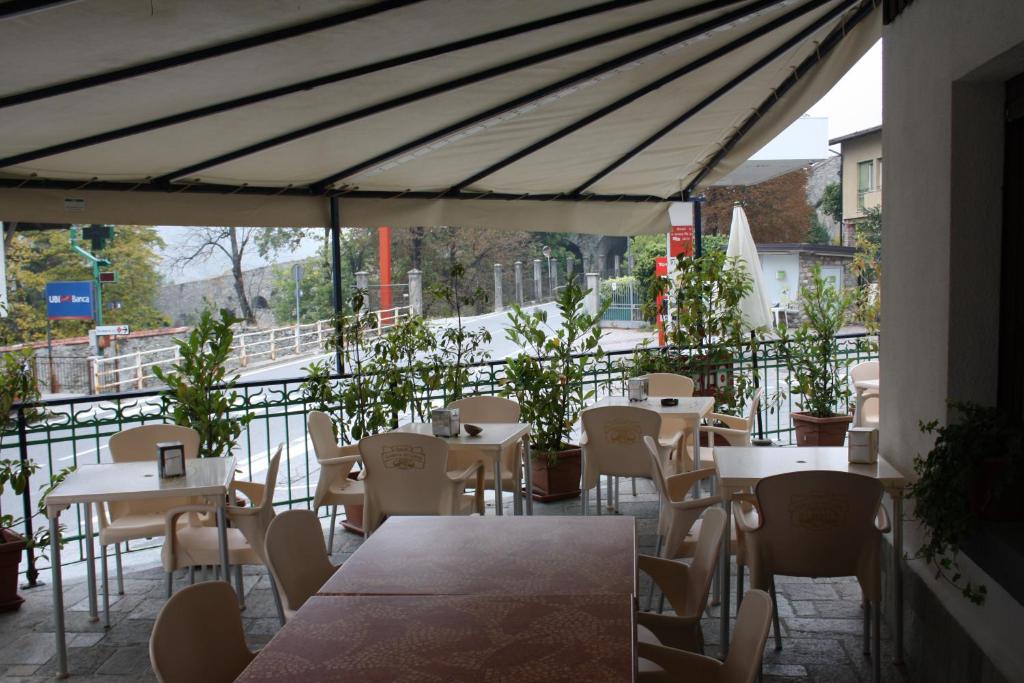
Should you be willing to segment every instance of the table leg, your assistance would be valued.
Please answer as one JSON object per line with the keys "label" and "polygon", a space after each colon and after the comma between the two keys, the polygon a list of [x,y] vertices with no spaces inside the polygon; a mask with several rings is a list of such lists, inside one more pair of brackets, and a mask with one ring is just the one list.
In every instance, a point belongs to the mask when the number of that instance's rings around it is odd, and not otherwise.
{"label": "table leg", "polygon": [[894,665],[903,665],[903,591],[902,574],[903,552],[903,500],[902,491],[892,492],[893,508],[893,542],[894,550],[893,567],[895,615]]}
{"label": "table leg", "polygon": [[85,519],[85,545],[86,549],[88,594],[89,618],[90,623],[99,621],[96,579],[95,554],[94,548],[92,516],[92,503],[86,503],[81,506]]}
{"label": "table leg", "polygon": [[532,481],[532,459],[530,441],[528,437],[524,437],[523,440],[524,447],[523,448],[524,466],[526,483],[525,487],[527,492],[525,500],[525,508],[527,516],[533,516]]}
{"label": "table leg", "polygon": [[495,450],[493,467],[494,477],[495,505],[495,514],[499,516],[503,516],[503,491],[501,473],[501,453],[500,448]]}
{"label": "table leg", "polygon": [[719,583],[721,587],[720,614],[720,658],[724,661],[728,653],[729,643],[730,597],[730,558],[731,554],[730,545],[731,516],[730,493],[723,486],[722,491],[724,509],[726,514],[725,533],[721,544],[720,569],[720,578]]}
{"label": "table leg", "polygon": [[[230,581],[230,572],[227,533],[227,525],[225,505],[225,500],[223,495],[217,495],[217,520],[222,574],[226,581]],[[239,595],[240,601],[243,597]]]}
{"label": "table leg", "polygon": [[49,551],[51,560],[52,603],[54,615],[56,649],[57,657],[57,678],[64,678],[68,677],[67,653],[65,631],[60,548],[59,535],[59,513],[50,517],[50,536],[51,542]]}

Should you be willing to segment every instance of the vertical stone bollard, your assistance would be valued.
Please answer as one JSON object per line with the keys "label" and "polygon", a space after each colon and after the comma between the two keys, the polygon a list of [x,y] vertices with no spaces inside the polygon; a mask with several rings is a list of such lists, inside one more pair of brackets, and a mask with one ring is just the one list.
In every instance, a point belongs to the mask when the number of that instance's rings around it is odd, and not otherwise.
{"label": "vertical stone bollard", "polygon": [[581,271],[584,276],[584,281],[586,277],[586,274],[590,272],[590,260],[589,256],[582,256],[582,267]]}
{"label": "vertical stone bollard", "polygon": [[549,259],[549,292],[553,299],[557,296],[558,279],[557,272],[557,259]]}
{"label": "vertical stone bollard", "polygon": [[586,312],[591,315],[596,315],[599,309],[600,291],[600,275],[597,273],[586,273],[586,283],[588,290],[585,297],[584,304]]}
{"label": "vertical stone bollard", "polygon": [[568,254],[566,258],[566,284],[568,284],[572,281],[574,273],[575,260],[573,254]]}
{"label": "vertical stone bollard", "polygon": [[503,296],[502,287],[503,271],[502,266],[499,262],[494,265],[494,309],[497,313],[503,310]]}
{"label": "vertical stone bollard", "polygon": [[614,256],[614,277],[620,277],[620,255],[616,254]]}
{"label": "vertical stone bollard", "polygon": [[413,269],[408,272],[409,303],[410,309],[410,314],[414,316],[423,316],[423,310],[422,270]]}
{"label": "vertical stone bollard", "polygon": [[516,261],[514,265],[515,295],[515,300],[517,304],[521,306],[524,302],[523,281],[523,263],[520,261]]}
{"label": "vertical stone bollard", "polygon": [[538,302],[542,301],[543,297],[542,265],[541,259],[534,259],[534,299]]}

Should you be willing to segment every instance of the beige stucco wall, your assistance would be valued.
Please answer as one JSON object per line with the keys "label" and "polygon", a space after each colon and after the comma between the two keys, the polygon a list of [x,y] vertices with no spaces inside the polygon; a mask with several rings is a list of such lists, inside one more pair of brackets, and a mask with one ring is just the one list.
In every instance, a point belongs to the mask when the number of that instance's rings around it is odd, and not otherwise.
{"label": "beige stucco wall", "polygon": [[[1002,110],[1004,81],[1024,70],[1024,1],[1005,0],[965,3],[959,0],[931,0],[911,4],[883,33],[883,80],[885,169],[883,250],[886,266],[882,287],[881,448],[885,457],[910,474],[914,455],[927,453],[931,444],[918,429],[919,421],[946,417],[946,398],[994,401],[996,392],[1002,154]],[[1024,608],[964,557],[966,573],[988,585],[989,595],[984,607],[973,606],[916,560],[909,563],[1005,676],[1016,681],[1024,669],[1024,648],[1019,647]],[[914,524],[907,524],[908,547],[912,551],[921,534]]]}
{"label": "beige stucco wall", "polygon": [[875,190],[866,194],[864,200],[864,208],[872,208],[880,203],[882,180],[878,162],[882,157],[882,131],[876,131],[841,143],[843,162],[842,178],[843,220],[855,220],[864,216],[858,202],[858,166],[860,162],[871,160],[875,162]]}

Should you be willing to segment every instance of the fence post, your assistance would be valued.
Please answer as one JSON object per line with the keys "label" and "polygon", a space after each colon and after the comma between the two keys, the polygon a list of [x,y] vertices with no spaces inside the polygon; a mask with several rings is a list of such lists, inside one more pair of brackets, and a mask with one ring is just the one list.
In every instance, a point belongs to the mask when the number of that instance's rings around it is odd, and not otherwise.
{"label": "fence post", "polygon": [[613,263],[614,275],[616,278],[620,277],[620,272],[621,262],[619,254],[615,254]]}
{"label": "fence post", "polygon": [[568,254],[566,257],[566,283],[568,284],[572,281],[574,272],[575,260],[573,254]]}
{"label": "fence post", "polygon": [[590,260],[589,256],[584,255],[582,258],[582,266],[581,271],[585,276],[590,270]]}
{"label": "fence post", "polygon": [[136,388],[141,390],[144,386],[144,376],[142,366],[141,352],[137,352],[135,355],[136,383]]}
{"label": "fence post", "polygon": [[276,360],[277,357],[276,340],[275,330],[270,330],[269,334],[270,338],[270,360]]}
{"label": "fence post", "polygon": [[503,292],[502,288],[503,282],[503,269],[501,263],[495,263],[493,267],[494,273],[494,312],[500,312],[503,308]]}
{"label": "fence post", "polygon": [[599,309],[600,293],[600,275],[597,273],[586,273],[586,279],[588,291],[585,297],[585,311],[590,315],[596,315]]}
{"label": "fence post", "polygon": [[534,299],[538,302],[542,301],[543,297],[542,266],[542,262],[539,258],[534,260]]}
{"label": "fence post", "polygon": [[549,293],[553,299],[556,295],[558,278],[557,277],[557,267],[558,259],[549,259]]}
{"label": "fence post", "polygon": [[319,349],[323,347],[323,320],[318,320],[316,324],[316,330],[317,348]]}
{"label": "fence post", "polygon": [[[34,535],[32,523],[32,517],[34,512],[31,499],[31,489],[30,476],[26,474],[25,490],[22,494],[25,534],[26,539],[31,540]],[[17,414],[19,443],[19,458],[23,467],[28,460],[27,433],[27,420],[24,407],[19,405]],[[28,581],[27,587],[33,587],[37,586],[38,571],[35,566],[34,549],[30,546],[26,548],[27,564],[26,577]],[[51,542],[56,542],[56,539],[51,539]]]}
{"label": "fence post", "polygon": [[524,303],[523,280],[523,263],[520,261],[516,261],[514,265],[514,276],[515,298],[515,302],[520,306]]}
{"label": "fence post", "polygon": [[247,367],[248,362],[247,353],[247,349],[244,335],[240,335],[238,339],[239,339],[239,363],[240,367]]}
{"label": "fence post", "polygon": [[413,269],[408,272],[409,305],[411,314],[417,316],[423,316],[422,270]]}
{"label": "fence post", "polygon": [[368,281],[369,275],[367,271],[359,271],[355,273],[355,285],[357,289],[366,291],[367,302],[366,303],[369,307],[369,285]]}
{"label": "fence post", "polygon": [[92,378],[93,390],[95,394],[103,393],[104,386],[102,384],[100,380],[100,358],[93,356],[90,360],[92,367]]}

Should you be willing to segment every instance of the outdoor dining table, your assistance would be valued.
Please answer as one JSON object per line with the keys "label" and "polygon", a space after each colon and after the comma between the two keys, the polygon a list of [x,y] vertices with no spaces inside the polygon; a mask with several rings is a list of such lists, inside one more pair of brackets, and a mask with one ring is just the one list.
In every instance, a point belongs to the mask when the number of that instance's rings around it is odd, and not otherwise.
{"label": "outdoor dining table", "polygon": [[855,426],[862,426],[863,407],[865,399],[869,396],[879,394],[880,384],[879,379],[866,379],[854,382],[856,411],[855,409]]}
{"label": "outdoor dining table", "polygon": [[[898,470],[880,456],[875,464],[853,464],[848,461],[848,449],[844,447],[790,447],[776,448],[754,447],[714,447],[713,452],[727,521],[726,528],[731,528],[731,498],[734,493],[750,491],[763,478],[787,473],[803,471],[827,471],[848,472],[877,478],[893,501],[892,523],[894,555],[893,572],[896,625],[894,648],[894,658],[897,664],[902,662],[903,603],[902,574],[903,540],[902,519],[903,493],[908,481]],[[730,592],[722,589],[720,630],[721,656],[725,658],[729,645]],[[725,533],[723,538],[719,568],[721,586],[730,586],[730,533]]]}
{"label": "outdoor dining table", "polygon": [[662,396],[650,396],[644,401],[632,401],[623,396],[608,396],[601,399],[591,407],[622,406],[639,407],[654,411],[663,416],[674,416],[681,417],[687,424],[689,429],[694,435],[694,448],[693,469],[698,469],[700,465],[699,451],[701,422],[714,408],[715,402],[714,397],[669,397],[678,399],[677,405],[667,406],[661,404]]}
{"label": "outdoor dining table", "polygon": [[[501,455],[506,447],[518,441],[522,442],[522,456],[525,473],[525,490],[532,493],[532,469],[530,465],[530,448],[529,435],[531,428],[530,423],[482,423],[475,423],[483,431],[477,436],[470,436],[461,429],[457,436],[443,437],[448,445],[449,451],[467,451],[482,452],[492,457],[495,487],[495,515],[503,516],[501,464]],[[410,423],[400,426],[396,431],[427,435],[433,435],[431,423]],[[519,492],[515,492],[513,500],[514,512],[521,513],[522,507]],[[528,516],[533,514],[532,495],[526,495],[525,512]]]}
{"label": "outdoor dining table", "polygon": [[[97,622],[98,618],[92,515],[92,504],[134,500],[152,500],[161,498],[206,497],[216,506],[221,561],[223,576],[230,577],[227,545],[225,508],[227,492],[235,470],[235,457],[193,459],[187,460],[185,476],[163,480],[159,477],[156,460],[151,461],[82,465],[46,496],[46,511],[49,521],[51,539],[59,539],[59,519],[62,511],[75,504],[83,505],[89,610],[90,619]],[[60,543],[54,542],[50,544],[53,606],[59,678],[68,676],[63,598]]]}
{"label": "outdoor dining table", "polygon": [[635,680],[635,607],[637,584],[637,544],[633,517],[391,517],[345,563],[260,652],[237,681],[372,681],[417,680],[473,681],[490,680]]}

